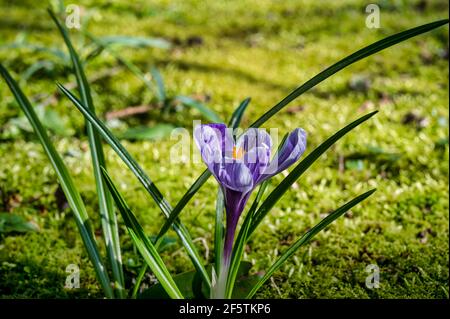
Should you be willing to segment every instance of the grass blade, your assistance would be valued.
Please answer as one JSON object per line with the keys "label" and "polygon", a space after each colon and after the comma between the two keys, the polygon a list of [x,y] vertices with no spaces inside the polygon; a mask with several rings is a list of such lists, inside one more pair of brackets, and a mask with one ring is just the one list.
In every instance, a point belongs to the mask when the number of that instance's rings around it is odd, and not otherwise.
{"label": "grass blade", "polygon": [[180,103],[186,106],[197,109],[200,113],[204,115],[206,119],[216,123],[221,123],[222,121],[218,115],[204,104],[194,99],[187,96],[177,96],[176,95],[175,100],[179,101]]}
{"label": "grass blade", "polygon": [[[152,47],[162,49],[171,49],[171,43],[161,38],[136,37],[132,36],[102,36],[96,38],[98,41],[89,46],[90,51],[86,55],[86,60],[89,60],[97,56],[102,52],[103,52],[106,46],[113,48],[141,48]],[[86,28],[84,27],[81,29],[85,32]],[[99,43],[104,46],[98,46]],[[91,46],[94,49],[90,49]]]}
{"label": "grass blade", "polygon": [[21,76],[20,83],[25,83],[36,73],[42,70],[51,71],[55,70],[55,66],[54,62],[47,60],[40,60],[42,61],[38,61],[30,66],[25,70]]}
{"label": "grass blade", "polygon": [[171,212],[170,215],[166,221],[158,234],[157,239],[157,244],[159,240],[160,241],[175,221],[179,220],[178,217],[182,210],[188,202],[196,192],[206,181],[212,174],[206,169],[202,174],[194,183],[185,194],[182,198],[177,204]]}
{"label": "grass blade", "polygon": [[270,268],[266,273],[260,280],[252,289],[247,296],[246,299],[252,298],[257,291],[272,275],[275,271],[279,269],[284,262],[290,257],[301,247],[305,244],[309,242],[314,236],[350,209],[374,193],[377,189],[373,189],[369,191],[360,195],[349,202],[348,202],[330,214],[322,220],[315,226],[303,235],[303,236],[287,249],[287,250]]}
{"label": "grass blade", "polygon": [[298,178],[330,147],[349,132],[376,114],[379,111],[374,111],[359,118],[338,131],[315,149],[294,168],[291,172],[269,195],[256,212],[253,219],[252,224],[248,233],[249,238],[259,224],[271,209]]}
{"label": "grass blade", "polygon": [[49,47],[42,46],[29,43],[24,40],[19,40],[21,41],[16,41],[12,43],[0,46],[0,50],[6,49],[10,50],[11,49],[27,49],[33,52],[38,53],[44,53],[52,56],[64,66],[69,65],[70,59],[65,52],[57,48]]}
{"label": "grass blade", "polygon": [[99,38],[103,44],[108,45],[120,47],[139,48],[152,47],[162,49],[171,49],[171,43],[164,39],[160,38],[143,37],[127,36],[104,36]]}
{"label": "grass blade", "polygon": [[166,104],[167,98],[167,96],[163,78],[161,74],[157,68],[156,67],[152,67],[150,71],[152,77],[156,84],[157,88],[157,93],[158,99],[161,103]]}
{"label": "grass blade", "polygon": [[29,101],[21,90],[14,79],[10,75],[6,69],[0,63],[0,73],[3,77],[11,90],[21,108],[27,117],[34,129],[57,175],[60,184],[65,194],[69,204],[74,214],[75,220],[80,232],[84,244],[89,257],[93,265],[97,276],[107,298],[113,298],[114,296],[110,283],[107,271],[102,262],[96,242],[92,230],[86,209],[79,193],[75,186],[69,173],[64,163],[51,142],[44,128],[40,122]]}
{"label": "grass blade", "polygon": [[283,108],[299,96],[323,81],[344,68],[358,61],[394,45],[413,37],[432,30],[448,23],[449,19],[444,19],[416,27],[390,36],[378,41],[355,52],[329,67],[315,76],[293,91],[252,124],[251,127],[259,127]]}
{"label": "grass blade", "polygon": [[214,244],[215,264],[215,269],[216,273],[220,273],[220,269],[222,264],[223,253],[224,243],[224,232],[225,228],[224,221],[224,195],[222,190],[219,186],[216,202],[215,226]]}
{"label": "grass blade", "polygon": [[112,56],[120,63],[127,67],[134,75],[144,83],[147,88],[157,96],[158,94],[155,89],[155,88],[150,80],[135,64],[121,56],[106,43],[104,43],[98,38],[86,31],[84,31],[84,34],[102,50],[106,51]]}
{"label": "grass blade", "polygon": [[136,218],[114,185],[105,169],[102,168],[101,172],[106,183],[121,213],[131,237],[132,237],[134,243],[144,259],[170,297],[176,299],[183,299],[183,295],[182,295],[154,246],[144,232]]}
{"label": "grass blade", "polygon": [[[72,102],[85,117],[88,120],[92,123],[95,128],[119,156],[135,175],[150,195],[166,217],[168,219],[172,211],[171,206],[163,196],[159,190],[139,165],[118,140],[100,120],[68,90],[60,84],[56,84],[59,88]],[[208,287],[210,287],[211,282],[206,270],[187,230],[179,220],[175,220],[172,225],[175,231],[181,240],[196,269],[201,275]]]}
{"label": "grass blade", "polygon": [[242,240],[237,240],[233,246],[233,254],[230,266],[230,270],[228,274],[227,279],[225,294],[225,299],[231,299],[237,275],[238,270],[241,263],[242,258],[244,250],[248,231],[250,227],[252,218],[251,215],[247,215],[241,228],[239,234],[240,236],[242,233]]}
{"label": "grass blade", "polygon": [[[124,279],[117,221],[111,196],[103,183],[100,167],[106,167],[104,155],[100,137],[89,121],[85,121],[86,123],[88,137],[96,186],[104,240],[114,280],[117,293],[120,298],[124,297]],[[64,40],[70,54],[80,96],[84,104],[88,106],[91,112],[95,114],[95,109],[92,98],[89,85],[79,57],[74,48],[67,30],[59,21],[53,12],[49,8],[48,12],[55,23]]]}
{"label": "grass blade", "polygon": [[240,124],[244,113],[251,100],[250,96],[242,101],[238,107],[233,113],[231,117],[229,124],[228,122],[228,127],[232,127],[234,130],[238,128]]}
{"label": "grass blade", "polygon": [[58,83],[57,86],[69,99],[102,136],[106,141],[116,152],[132,171],[150,194],[157,204],[165,214],[171,211],[170,206],[157,187],[153,183],[140,166],[105,125],[105,124],[98,119],[95,114],[90,111],[81,101],[62,85]]}
{"label": "grass blade", "polygon": [[133,288],[131,298],[136,300],[139,289],[146,273],[148,265],[146,264],[145,264],[140,268],[137,278],[136,276],[136,281]]}

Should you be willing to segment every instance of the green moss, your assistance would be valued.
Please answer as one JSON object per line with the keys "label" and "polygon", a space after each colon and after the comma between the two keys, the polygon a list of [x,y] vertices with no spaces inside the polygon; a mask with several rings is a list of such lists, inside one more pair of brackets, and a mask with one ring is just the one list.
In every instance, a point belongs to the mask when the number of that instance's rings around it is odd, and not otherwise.
{"label": "green moss", "polygon": [[[282,134],[300,125],[309,133],[308,150],[312,149],[332,133],[362,114],[379,109],[379,114],[343,139],[317,162],[279,202],[250,241],[244,257],[254,263],[254,271],[266,270],[279,254],[329,211],[369,188],[377,187],[378,191],[367,201],[317,236],[313,242],[290,259],[258,293],[258,298],[448,298],[449,261],[448,194],[448,60],[441,56],[448,47],[448,26],[415,38],[358,63],[334,76],[292,103],[291,112],[281,112],[264,126],[279,128]],[[94,1],[78,1],[93,14],[88,28],[96,35],[124,34],[163,37],[184,42],[191,36],[202,37],[200,46],[179,46],[169,52],[153,49],[124,50],[119,53],[146,71],[155,63],[163,75],[169,94],[210,95],[208,105],[227,120],[240,100],[248,96],[253,98],[242,124],[246,127],[294,88],[337,60],[367,44],[404,29],[445,17],[447,1],[429,1],[424,11],[408,1],[381,2],[381,29],[365,28],[365,1],[336,1],[324,5],[316,1],[232,1],[168,1],[116,1],[97,6]],[[100,297],[102,293],[84,250],[70,211],[59,211],[55,194],[57,187],[56,177],[36,139],[29,133],[0,141],[0,189],[3,194],[20,196],[8,209],[36,222],[41,232],[0,237],[0,298],[46,298]],[[155,142],[128,142],[124,144],[157,184],[171,203],[175,203],[204,168],[201,164],[170,164],[168,150],[176,142],[168,138]],[[52,137],[79,187],[100,237],[95,190],[82,117],[65,98],[51,105],[77,132],[73,137]],[[62,48],[63,43],[45,12],[46,6],[34,1],[0,1],[1,22],[0,45],[13,41],[19,33],[26,32],[30,42]],[[98,113],[154,102],[154,98],[130,72],[123,69],[117,75],[93,83],[94,97]],[[164,221],[156,206],[113,151],[105,148],[112,177],[149,234],[156,234]],[[211,179],[188,205],[182,217],[203,255],[212,261],[213,226],[215,183]],[[23,84],[28,96],[55,92],[55,80],[65,83],[74,80],[69,71],[59,67],[55,72],[38,74]],[[152,110],[147,117],[127,120],[126,125],[150,125],[164,121],[189,129],[199,114],[186,109],[168,116]],[[48,58],[45,54],[33,54],[26,50],[0,50],[0,60],[17,76],[39,59]],[[127,282],[129,288],[141,262],[123,228],[121,234]],[[7,121],[21,114],[5,84],[0,81],[0,135]],[[173,274],[193,268],[187,256],[178,244],[164,252],[163,257]],[[66,265],[76,263],[81,269],[81,290],[64,290]],[[117,65],[111,55],[103,54],[86,67],[89,76]],[[369,263],[380,266],[380,289],[369,289],[365,287],[366,267]],[[339,169],[341,160],[355,158],[363,169]],[[369,79],[366,89],[352,90],[349,82],[359,79]],[[415,122],[403,123],[410,112],[426,120],[422,126]],[[374,147],[399,157],[369,153]],[[0,210],[6,210],[6,204],[0,202]],[[78,47],[80,38],[73,32]],[[210,251],[201,244],[204,239]]]}

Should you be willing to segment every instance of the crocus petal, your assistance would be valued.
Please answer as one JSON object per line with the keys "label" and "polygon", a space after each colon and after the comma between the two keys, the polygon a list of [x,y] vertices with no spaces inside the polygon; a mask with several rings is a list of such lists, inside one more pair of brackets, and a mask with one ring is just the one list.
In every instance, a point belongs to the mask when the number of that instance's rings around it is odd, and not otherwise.
{"label": "crocus petal", "polygon": [[275,154],[274,158],[267,167],[265,171],[257,182],[259,182],[277,174],[282,171],[286,169],[298,160],[303,154],[306,148],[306,133],[302,128],[298,128],[291,132],[286,139],[280,150]]}
{"label": "crocus petal", "polygon": [[272,141],[270,135],[263,129],[254,128],[250,128],[244,133],[240,136],[236,142],[236,147],[242,149],[246,152],[248,152],[257,147],[262,147],[270,151],[272,147]]}
{"label": "crocus petal", "polygon": [[236,143],[235,149],[240,153],[244,154],[243,159],[245,163],[250,170],[255,184],[261,173],[264,172],[269,162],[271,154],[272,142],[270,135],[264,129],[250,128],[240,136]]}
{"label": "crocus petal", "polygon": [[223,163],[220,167],[216,168],[215,172],[217,175],[218,181],[226,188],[233,190],[237,192],[246,193],[250,191],[253,187],[253,180],[252,175],[250,169],[246,166],[244,162],[240,161],[235,161],[231,163]]}
{"label": "crocus petal", "polygon": [[223,156],[233,149],[234,141],[232,134],[232,128],[227,128],[225,124],[219,123],[209,123],[211,124],[206,124],[203,126],[207,126],[215,130],[215,131],[219,137],[222,143],[221,145],[222,155]]}
{"label": "crocus petal", "polygon": [[264,173],[270,161],[270,149],[263,147],[256,147],[247,152],[244,156],[244,161],[246,165],[249,169],[252,175],[253,181],[255,185],[258,181],[262,173]]}
{"label": "crocus petal", "polygon": [[198,125],[194,130],[194,139],[200,151],[203,160],[208,167],[210,171],[218,177],[215,173],[222,164],[224,156],[225,150],[227,147],[232,148],[233,140],[231,135],[225,124],[217,124],[213,123],[213,124]]}

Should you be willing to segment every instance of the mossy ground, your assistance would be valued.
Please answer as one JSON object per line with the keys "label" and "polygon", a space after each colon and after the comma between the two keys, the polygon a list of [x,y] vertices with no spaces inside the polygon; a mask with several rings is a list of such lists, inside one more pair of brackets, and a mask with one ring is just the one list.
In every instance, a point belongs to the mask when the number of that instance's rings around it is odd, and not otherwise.
{"label": "mossy ground", "polygon": [[[309,133],[308,150],[357,117],[376,109],[380,111],[376,116],[340,141],[317,162],[277,204],[250,242],[244,257],[254,263],[254,271],[263,271],[291,243],[328,212],[360,193],[374,187],[379,189],[371,198],[334,223],[286,263],[260,291],[256,297],[271,298],[448,298],[449,263],[448,174],[448,26],[412,39],[353,65],[302,96],[263,126],[279,128],[281,134],[301,126]],[[246,127],[297,86],[346,55],[385,36],[447,16],[448,1],[380,1],[381,29],[365,28],[365,1],[336,1],[325,3],[314,1],[190,1],[111,1],[100,4],[95,1],[76,1],[93,15],[88,29],[95,35],[125,35],[158,36],[184,43],[190,38],[198,45],[177,45],[173,50],[143,49],[124,50],[120,53],[146,71],[155,64],[164,77],[169,94],[209,96],[208,105],[226,120],[242,99],[251,95],[252,100],[241,126]],[[3,197],[0,209],[21,215],[40,225],[40,232],[1,235],[0,240],[0,298],[48,298],[101,297],[102,293],[84,249],[70,210],[60,211],[55,195],[58,185],[55,174],[40,145],[31,133],[0,140],[0,189]],[[124,142],[129,151],[146,170],[171,203],[175,203],[204,168],[201,164],[170,164],[169,151],[176,141],[166,138],[158,141]],[[82,117],[65,98],[59,98],[52,106],[76,133],[67,137],[52,134],[53,141],[69,168],[82,194],[100,236],[95,189]],[[30,42],[63,48],[63,42],[45,11],[46,4],[41,1],[1,1],[0,6],[0,45],[13,41],[23,31]],[[154,97],[130,72],[123,68],[119,73],[93,84],[94,98],[99,113],[154,102]],[[152,200],[111,149],[105,146],[110,173],[148,233],[156,234],[164,220]],[[187,206],[182,217],[203,255],[212,262],[215,181],[210,180]],[[28,96],[56,91],[55,81],[71,82],[74,76],[62,69],[50,73],[41,71],[23,84]],[[165,116],[153,110],[147,116],[125,121],[128,126],[166,122],[192,130],[192,120],[200,118],[196,111],[185,109]],[[16,77],[46,54],[13,49],[0,51],[0,60]],[[127,285],[135,278],[140,260],[125,229],[121,229]],[[4,81],[0,81],[0,131],[9,120],[21,114]],[[163,253],[163,258],[173,273],[189,270],[193,266],[178,243]],[[64,290],[66,265],[79,264],[81,271],[81,289]],[[86,67],[88,75],[117,66],[115,59],[103,54]],[[380,289],[368,289],[365,283],[369,263],[380,266]],[[351,81],[362,82],[362,89],[351,85]],[[388,155],[372,152],[373,148],[382,149]],[[80,36],[72,32],[76,45]],[[284,177],[277,176],[274,185]]]}

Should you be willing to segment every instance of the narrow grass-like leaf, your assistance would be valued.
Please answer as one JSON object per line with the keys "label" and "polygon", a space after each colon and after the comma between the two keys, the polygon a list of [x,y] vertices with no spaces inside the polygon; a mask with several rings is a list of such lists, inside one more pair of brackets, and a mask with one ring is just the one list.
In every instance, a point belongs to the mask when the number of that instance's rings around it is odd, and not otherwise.
{"label": "narrow grass-like leaf", "polygon": [[174,97],[176,98],[174,99],[178,101],[182,104],[189,107],[196,109],[209,120],[216,123],[221,123],[222,121],[218,115],[204,104],[194,99],[187,96],[180,96],[182,95]]}
{"label": "narrow grass-like leaf", "polygon": [[247,296],[247,298],[252,298],[257,291],[272,275],[275,271],[279,269],[284,262],[290,257],[301,247],[305,244],[309,242],[314,236],[326,227],[339,217],[356,205],[374,193],[376,189],[373,189],[369,191],[360,195],[349,202],[348,202],[330,214],[322,220],[315,226],[307,232],[298,240],[292,245],[283,254],[270,268],[259,282],[255,285]]}
{"label": "narrow grass-like leaf", "polygon": [[161,103],[165,104],[167,99],[167,97],[163,78],[161,74],[157,68],[153,66],[150,70],[152,77],[156,84],[157,90],[158,99]]}
{"label": "narrow grass-like leaf", "polygon": [[98,38],[103,44],[108,45],[120,47],[141,48],[148,47],[152,47],[162,49],[171,49],[171,43],[164,39],[160,38],[141,37],[129,36],[104,36]]}
{"label": "narrow grass-like leaf", "polygon": [[162,211],[166,214],[171,211],[169,203],[167,201],[156,186],[147,175],[144,171],[118,140],[110,131],[103,122],[98,119],[95,114],[90,111],[84,104],[67,89],[62,85],[58,83],[57,86],[69,99],[85,117],[95,127],[105,140],[116,152],[132,171],[150,194]]}
{"label": "narrow grass-like leaf", "polygon": [[24,40],[19,40],[21,41],[16,41],[12,43],[0,46],[0,50],[5,49],[27,49],[33,52],[40,53],[44,53],[52,56],[59,60],[61,64],[66,65],[70,64],[70,57],[63,51],[57,48],[49,47],[42,46],[29,43]]}
{"label": "narrow grass-like leaf", "polygon": [[248,232],[248,236],[249,238],[259,224],[271,209],[291,186],[323,153],[341,138],[356,127],[366,121],[377,113],[379,111],[374,111],[359,118],[338,131],[315,149],[295,167],[287,177],[283,179],[281,183],[272,191],[256,212],[253,219],[252,224]]}
{"label": "narrow grass-like leaf", "polygon": [[[100,120],[68,90],[58,82],[57,86],[72,102],[85,117],[85,118],[91,122],[105,140],[113,149],[130,169],[141,183],[167,218],[171,215],[172,209],[169,203],[163,196],[159,190],[144,171],[118,140]],[[175,220],[172,225],[175,231],[180,238],[182,243],[196,268],[202,276],[209,288],[211,283],[211,282],[201,259],[197,251],[187,230],[179,220]]]}
{"label": "narrow grass-like leaf", "polygon": [[144,259],[170,297],[176,299],[182,299],[183,297],[156,249],[145,233],[134,215],[114,185],[105,169],[102,168],[101,172],[116,204],[121,213],[127,228],[136,246]]}
{"label": "narrow grass-like leaf", "polygon": [[112,56],[120,63],[127,67],[137,78],[141,80],[150,91],[157,95],[157,93],[151,81],[135,64],[128,60],[124,58],[108,45],[109,44],[104,43],[98,38],[86,31],[84,31],[84,34],[100,48],[105,51],[106,51]]}
{"label": "narrow grass-like leaf", "polygon": [[[71,128],[67,127],[62,119],[57,112],[42,105],[37,105],[34,109],[35,112],[42,125],[46,128],[59,135],[64,136],[69,136],[71,133]],[[9,119],[8,123],[16,127],[23,131],[32,133],[34,130],[27,117],[24,115]]]}
{"label": "narrow grass-like leaf", "polygon": [[[206,287],[201,280],[201,278],[195,270],[191,270],[173,276],[174,280],[185,299],[205,299],[205,297],[208,293]],[[144,289],[141,293],[137,295],[137,299],[167,299],[168,297],[161,284],[158,283],[148,288]]]}
{"label": "narrow grass-like leaf", "polygon": [[202,174],[197,180],[190,188],[182,198],[177,204],[171,212],[170,215],[166,221],[158,234],[157,238],[157,242],[162,239],[165,234],[170,228],[175,221],[179,220],[178,217],[182,210],[190,199],[196,192],[200,187],[212,174],[206,169]]}
{"label": "narrow grass-like leaf", "polygon": [[[427,24],[398,33],[365,47],[341,60],[315,76],[296,89],[287,96],[254,122],[250,127],[259,127],[265,123],[270,118],[295,99],[337,72],[355,62],[408,39],[436,28],[448,23],[448,19]],[[176,206],[179,212],[181,212],[190,200],[203,185],[209,177],[211,175],[206,169],[202,174],[191,186]]]}
{"label": "narrow grass-like leaf", "polygon": [[[118,297],[124,297],[124,279],[117,221],[111,196],[103,183],[100,167],[106,167],[104,155],[100,136],[94,129],[91,123],[86,120],[86,124],[89,143],[95,180],[104,239],[113,276]],[[74,48],[67,30],[60,22],[54,13],[49,9],[48,11],[55,24],[56,24],[62,36],[69,51],[75,75],[80,96],[84,104],[88,106],[91,112],[95,114],[95,109],[88,82],[79,57]]]}
{"label": "narrow grass-like leaf", "polygon": [[432,30],[448,23],[448,18],[443,20],[440,20],[413,28],[387,37],[361,49],[348,56],[324,70],[296,89],[273,107],[250,126],[252,127],[259,127],[287,105],[299,96],[334,74],[348,66],[358,61],[394,45],[413,37]]}
{"label": "narrow grass-like leaf", "polygon": [[38,61],[30,66],[22,73],[21,78],[21,82],[19,83],[26,83],[33,75],[41,70],[53,71],[55,68],[55,63],[51,61],[47,60],[40,60],[42,61]]}
{"label": "narrow grass-like leaf", "polygon": [[216,203],[215,223],[214,246],[215,268],[216,273],[220,273],[220,269],[222,264],[224,244],[224,232],[225,228],[224,221],[224,195],[222,189],[219,187],[217,194]]}
{"label": "narrow grass-like leaf", "polygon": [[107,271],[101,259],[97,245],[92,230],[86,209],[79,193],[75,186],[69,173],[64,163],[51,142],[44,128],[40,122],[29,101],[21,90],[14,79],[10,75],[6,69],[0,63],[0,73],[3,77],[11,90],[21,108],[27,117],[34,129],[57,175],[60,184],[71,208],[74,214],[75,220],[79,230],[88,255],[93,265],[97,276],[107,298],[112,298],[114,297]]}
{"label": "narrow grass-like leaf", "polygon": [[136,281],[133,288],[131,297],[132,299],[136,299],[140,287],[143,279],[147,270],[148,266],[149,265],[145,264],[140,268],[137,278],[136,276]]}
{"label": "narrow grass-like leaf", "polygon": [[248,213],[241,227],[239,234],[242,238],[237,238],[233,246],[233,253],[229,272],[227,278],[226,288],[225,293],[225,299],[231,299],[237,274],[238,269],[241,261],[244,250],[248,231],[250,227],[252,218]]}
{"label": "narrow grass-like leaf", "polygon": [[239,127],[240,123],[241,123],[242,117],[245,111],[251,100],[250,96],[242,101],[238,107],[233,113],[231,117],[229,124],[228,122],[228,127],[232,127],[234,131],[235,130]]}
{"label": "narrow grass-like leaf", "polygon": [[[132,298],[135,299],[139,290],[140,287],[143,279],[148,267],[147,264],[143,264],[141,268],[135,281],[134,286],[132,292]],[[176,239],[172,238],[167,238],[167,236],[160,241],[159,241],[154,245],[158,252],[160,252],[166,249],[170,246],[176,243]],[[150,236],[151,241],[154,242],[156,241],[156,236]]]}

